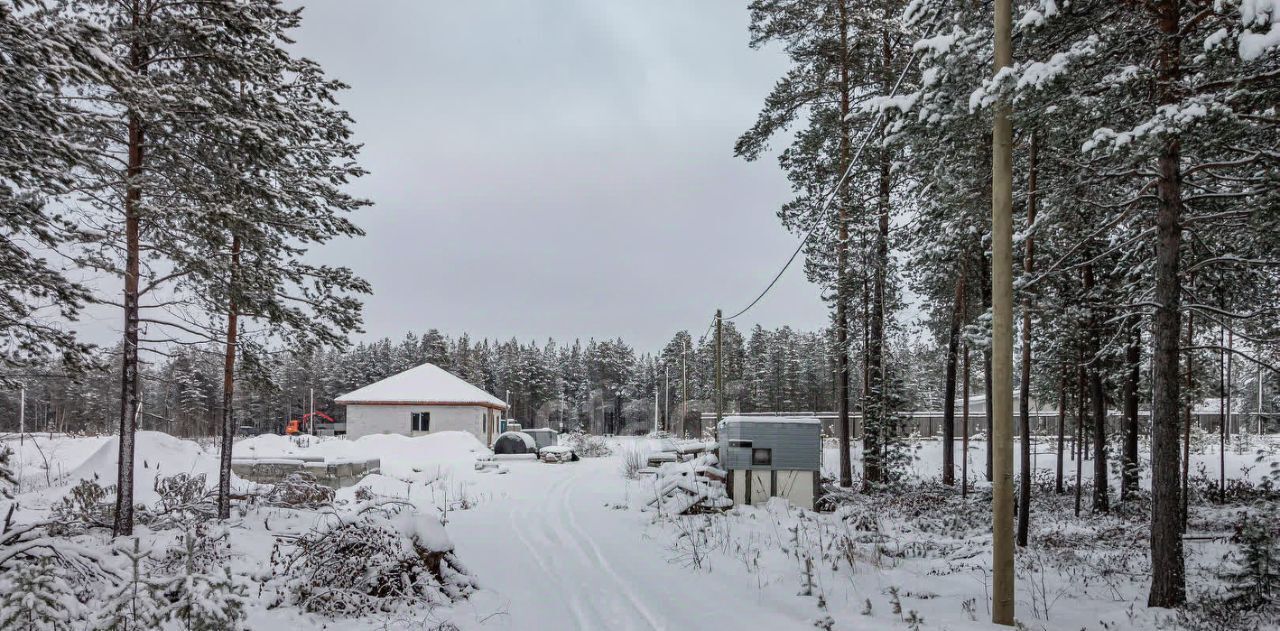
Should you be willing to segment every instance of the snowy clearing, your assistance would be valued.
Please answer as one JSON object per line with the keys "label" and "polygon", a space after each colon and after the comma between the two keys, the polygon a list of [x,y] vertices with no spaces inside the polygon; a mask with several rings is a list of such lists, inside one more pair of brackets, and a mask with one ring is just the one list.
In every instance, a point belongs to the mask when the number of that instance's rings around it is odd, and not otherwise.
{"label": "snowy clearing", "polygon": [[[503,476],[492,467],[475,467],[489,452],[467,433],[447,432],[423,437],[375,436],[353,440],[259,436],[236,443],[236,457],[274,458],[381,459],[383,470],[337,492],[332,505],[308,510],[256,503],[241,508],[226,525],[139,528],[140,549],[170,556],[192,529],[227,544],[220,553],[233,573],[263,592],[248,601],[245,623],[251,628],[315,626],[345,630],[452,624],[461,629],[570,628],[574,629],[805,628],[831,621],[831,628],[986,628],[990,562],[989,493],[978,483],[967,501],[927,483],[905,487],[901,493],[852,496],[833,513],[795,509],[782,500],[713,514],[670,516],[645,508],[657,484],[651,475],[627,479],[627,458],[674,448],[670,441],[610,438],[611,455],[558,465],[523,459],[502,462]],[[1054,496],[1048,488],[1033,499],[1033,545],[1017,557],[1019,619],[1031,629],[1161,628],[1174,614],[1145,608],[1145,517],[1122,506],[1109,516],[1090,517],[1086,490],[1083,520],[1068,519],[1072,495]],[[448,551],[461,574],[436,595],[459,592],[457,600],[331,619],[290,604],[287,583],[271,567],[285,541],[356,520],[359,509],[380,501],[400,502],[409,509],[381,521],[427,550]],[[80,479],[110,482],[115,468],[113,439],[45,435],[4,441],[14,447],[24,490],[16,496],[15,524],[45,520]],[[193,442],[147,431],[139,435],[138,502],[151,505],[161,499],[154,480],[178,473],[203,474],[212,485],[217,453]],[[1228,454],[1228,477],[1254,477],[1280,462],[1278,442],[1256,440]],[[1230,545],[1213,537],[1187,545],[1193,584],[1206,586]],[[912,477],[936,479],[940,442],[920,441]],[[1191,521],[1207,533],[1230,523],[1231,508],[1198,507]],[[90,529],[74,538],[78,545],[108,553],[115,548],[104,531]],[[1052,481],[1053,456],[1043,452],[1036,458],[1040,479]],[[971,476],[980,478],[984,443],[971,443]],[[1195,458],[1216,476],[1217,455],[1207,446]],[[824,469],[834,470],[836,452],[828,445]],[[237,493],[262,489],[254,484],[237,482]]]}

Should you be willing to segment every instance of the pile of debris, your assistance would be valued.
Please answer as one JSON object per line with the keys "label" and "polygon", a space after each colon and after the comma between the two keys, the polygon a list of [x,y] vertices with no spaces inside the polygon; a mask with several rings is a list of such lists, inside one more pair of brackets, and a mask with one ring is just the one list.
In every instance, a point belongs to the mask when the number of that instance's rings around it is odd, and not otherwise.
{"label": "pile of debris", "polygon": [[727,493],[725,483],[728,473],[718,467],[718,459],[712,442],[709,448],[706,443],[683,451],[662,452],[649,456],[650,466],[640,470],[640,475],[653,475],[655,494],[647,504],[665,516],[721,511],[732,507],[733,503]]}

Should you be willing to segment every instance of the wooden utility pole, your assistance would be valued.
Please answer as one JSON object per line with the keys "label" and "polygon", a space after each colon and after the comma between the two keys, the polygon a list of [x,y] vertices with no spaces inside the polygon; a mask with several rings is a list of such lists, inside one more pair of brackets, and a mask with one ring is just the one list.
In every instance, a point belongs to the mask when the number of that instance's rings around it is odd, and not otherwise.
{"label": "wooden utility pole", "polygon": [[716,432],[723,415],[723,383],[722,360],[722,311],[717,308],[715,319],[715,397],[716,423]]}
{"label": "wooden utility pole", "polygon": [[681,370],[682,374],[681,382],[682,388],[682,401],[680,423],[680,435],[684,435],[686,419],[688,412],[687,406],[688,400],[687,350],[688,346],[687,340],[682,340]]}
{"label": "wooden utility pole", "polygon": [[[1012,130],[1010,102],[1002,99],[995,107],[993,129],[992,196],[992,293],[993,307],[992,352],[992,399],[988,402],[992,412],[993,498],[993,562],[992,623],[1012,626],[1015,612],[1014,585],[1013,494],[1012,471],[1012,279]],[[1011,43],[1012,13],[1011,0],[995,0],[994,72],[1012,65]]]}
{"label": "wooden utility pole", "polygon": [[663,421],[663,430],[669,432],[670,428],[670,368],[669,364],[664,364],[664,368]]}

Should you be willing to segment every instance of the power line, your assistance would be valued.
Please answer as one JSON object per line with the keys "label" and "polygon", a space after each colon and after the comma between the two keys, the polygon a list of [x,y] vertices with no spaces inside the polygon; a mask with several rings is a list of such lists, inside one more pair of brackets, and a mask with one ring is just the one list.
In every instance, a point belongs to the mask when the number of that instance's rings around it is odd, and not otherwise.
{"label": "power line", "polygon": [[[865,132],[856,152],[838,181],[827,196],[816,214],[813,222],[800,243],[779,271],[760,294],[745,307],[733,315],[722,320],[732,320],[744,314],[756,305],[772,289],[810,240],[820,224],[823,217],[835,196],[848,178],[858,160],[870,137],[884,118],[884,109],[882,108],[870,127]],[[914,50],[907,63],[900,73],[890,93],[889,98],[895,96],[908,71],[913,64],[918,52]]]}

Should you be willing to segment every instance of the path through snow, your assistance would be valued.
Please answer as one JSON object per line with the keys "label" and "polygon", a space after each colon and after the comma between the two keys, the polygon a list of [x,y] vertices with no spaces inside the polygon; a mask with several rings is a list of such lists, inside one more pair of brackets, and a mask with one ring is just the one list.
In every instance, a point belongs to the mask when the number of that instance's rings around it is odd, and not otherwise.
{"label": "path through snow", "polygon": [[801,599],[779,601],[768,598],[764,591],[743,592],[739,581],[724,581],[725,575],[696,570],[668,561],[672,556],[649,521],[652,515],[625,506],[638,500],[638,485],[622,480],[617,458],[600,458],[562,465],[522,462],[506,463],[511,473],[500,477],[504,484],[485,485],[496,492],[473,509],[450,514],[449,530],[461,559],[486,588],[496,591],[506,604],[505,615],[491,619],[486,628],[589,629],[790,628],[809,628],[813,613],[801,610]]}

